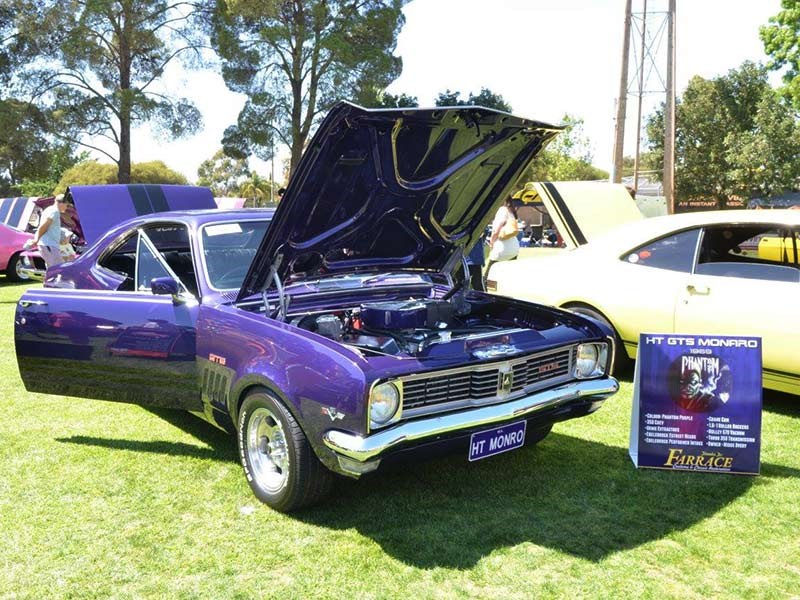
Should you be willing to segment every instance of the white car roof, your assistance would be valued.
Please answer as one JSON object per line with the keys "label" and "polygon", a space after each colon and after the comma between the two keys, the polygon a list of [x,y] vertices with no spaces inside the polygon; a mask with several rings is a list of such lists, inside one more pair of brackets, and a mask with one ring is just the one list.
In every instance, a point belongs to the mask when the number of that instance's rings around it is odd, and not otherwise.
{"label": "white car roof", "polygon": [[578,250],[595,251],[608,251],[621,253],[651,240],[668,235],[673,232],[709,225],[730,224],[770,224],[800,227],[800,210],[782,209],[774,210],[728,210],[695,212],[655,217],[621,225],[615,228]]}

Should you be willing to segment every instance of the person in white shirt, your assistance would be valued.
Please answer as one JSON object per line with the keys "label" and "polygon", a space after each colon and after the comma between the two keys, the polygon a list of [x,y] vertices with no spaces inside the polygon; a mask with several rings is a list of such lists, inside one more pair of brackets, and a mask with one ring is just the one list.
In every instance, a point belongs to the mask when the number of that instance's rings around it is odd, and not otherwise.
{"label": "person in white shirt", "polygon": [[496,262],[516,259],[520,249],[518,238],[519,228],[517,222],[517,213],[510,196],[498,210],[493,221],[490,242],[490,250],[486,272],[488,274],[490,268]]}
{"label": "person in white shirt", "polygon": [[64,262],[60,250],[62,236],[61,219],[61,214],[66,211],[68,203],[62,194],[57,196],[53,204],[43,210],[38,227],[32,239],[27,241],[25,245],[28,248],[38,245],[38,249],[48,268]]}

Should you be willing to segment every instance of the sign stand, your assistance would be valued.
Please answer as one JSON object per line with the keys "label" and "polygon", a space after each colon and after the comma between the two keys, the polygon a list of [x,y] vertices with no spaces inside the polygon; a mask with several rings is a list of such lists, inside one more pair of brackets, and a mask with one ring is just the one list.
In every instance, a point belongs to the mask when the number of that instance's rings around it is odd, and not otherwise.
{"label": "sign stand", "polygon": [[636,365],[629,448],[631,459],[637,467],[757,475],[760,471],[760,454],[762,387],[761,338],[706,335],[644,334],[640,336]]}

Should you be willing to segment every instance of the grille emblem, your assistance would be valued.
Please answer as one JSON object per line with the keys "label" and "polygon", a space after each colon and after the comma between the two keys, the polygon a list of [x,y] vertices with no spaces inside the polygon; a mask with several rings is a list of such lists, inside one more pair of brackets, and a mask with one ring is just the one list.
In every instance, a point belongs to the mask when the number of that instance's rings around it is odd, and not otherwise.
{"label": "grille emblem", "polygon": [[514,371],[512,371],[510,367],[500,368],[499,379],[497,389],[497,394],[500,396],[505,396],[511,393],[511,389],[514,384]]}

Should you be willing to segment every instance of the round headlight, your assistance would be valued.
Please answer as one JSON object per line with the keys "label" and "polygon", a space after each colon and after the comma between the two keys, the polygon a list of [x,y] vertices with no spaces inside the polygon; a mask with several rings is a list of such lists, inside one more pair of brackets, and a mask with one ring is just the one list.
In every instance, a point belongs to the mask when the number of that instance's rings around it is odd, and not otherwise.
{"label": "round headlight", "polygon": [[383,425],[390,421],[396,414],[400,406],[400,393],[397,387],[391,383],[383,383],[373,387],[370,398],[370,420],[377,425]]}
{"label": "round headlight", "polygon": [[577,347],[575,366],[575,376],[579,378],[585,378],[593,376],[598,365],[598,347],[594,344],[582,344]]}

